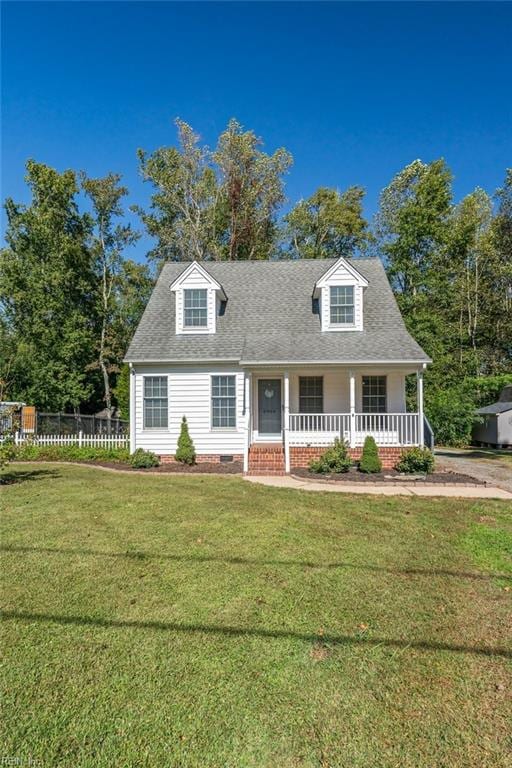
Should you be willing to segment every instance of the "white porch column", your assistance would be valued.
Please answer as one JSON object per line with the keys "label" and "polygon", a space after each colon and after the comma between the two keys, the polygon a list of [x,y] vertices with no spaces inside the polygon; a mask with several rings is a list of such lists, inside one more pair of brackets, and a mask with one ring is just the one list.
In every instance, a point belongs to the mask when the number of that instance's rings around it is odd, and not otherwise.
{"label": "white porch column", "polygon": [[289,376],[289,372],[285,370],[284,375],[284,443],[285,465],[285,472],[290,473],[290,461],[289,438],[289,416],[290,410],[289,403],[290,399]]}
{"label": "white porch column", "polygon": [[356,426],[355,409],[356,411],[355,388],[355,374],[353,370],[349,370],[349,385],[350,407],[350,447],[355,447]]}
{"label": "white porch column", "polygon": [[133,367],[132,363],[129,363],[130,374],[129,381],[129,394],[130,400],[129,405],[130,423],[129,421],[130,439],[130,453],[134,453],[136,449],[136,389],[135,370]]}
{"label": "white porch column", "polygon": [[418,425],[418,441],[420,446],[424,446],[424,417],[423,394],[423,371],[420,369],[417,373],[417,399]]}
{"label": "white porch column", "polygon": [[244,380],[244,384],[245,430],[246,430],[244,446],[243,471],[247,474],[249,467],[249,449],[251,441],[251,399],[252,393],[251,391],[252,375],[246,371]]}

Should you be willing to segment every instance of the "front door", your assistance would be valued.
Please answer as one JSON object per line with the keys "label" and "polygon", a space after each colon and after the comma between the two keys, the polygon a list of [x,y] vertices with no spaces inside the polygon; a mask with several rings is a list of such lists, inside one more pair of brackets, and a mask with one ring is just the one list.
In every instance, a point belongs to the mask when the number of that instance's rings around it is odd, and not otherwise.
{"label": "front door", "polygon": [[258,379],[258,431],[259,435],[273,435],[281,433],[281,379]]}

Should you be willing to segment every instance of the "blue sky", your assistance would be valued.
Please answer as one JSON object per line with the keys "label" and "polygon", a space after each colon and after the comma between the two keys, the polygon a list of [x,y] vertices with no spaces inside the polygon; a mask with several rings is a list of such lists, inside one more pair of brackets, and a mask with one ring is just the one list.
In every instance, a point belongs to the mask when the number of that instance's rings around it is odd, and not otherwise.
{"label": "blue sky", "polygon": [[[294,166],[287,179],[287,195],[292,202],[323,184],[340,188],[359,183],[367,189],[366,214],[371,217],[377,208],[379,192],[402,167],[417,157],[429,161],[443,155],[455,174],[454,192],[458,199],[478,185],[492,192],[502,183],[506,167],[512,165],[512,55],[512,5],[508,3],[270,3],[4,2],[2,6],[2,198],[28,199],[23,180],[25,161],[30,157],[60,169],[83,169],[95,177],[111,170],[122,173],[130,192],[130,203],[146,204],[151,190],[138,177],[136,148],[150,150],[175,141],[174,116],[189,122],[211,146],[232,115],[263,138],[268,152],[283,145],[294,155]],[[150,241],[141,240],[132,254],[142,259]]]}

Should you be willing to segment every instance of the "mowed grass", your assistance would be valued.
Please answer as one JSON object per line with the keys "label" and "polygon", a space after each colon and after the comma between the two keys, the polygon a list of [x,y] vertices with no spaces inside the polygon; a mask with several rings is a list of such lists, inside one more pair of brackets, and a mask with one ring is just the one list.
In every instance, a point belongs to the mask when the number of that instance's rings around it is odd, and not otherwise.
{"label": "mowed grass", "polygon": [[238,479],[126,475],[85,467],[39,464],[9,467],[13,482],[2,488],[3,528],[2,544],[4,685],[2,755],[37,761],[43,766],[253,767],[476,768],[510,766],[512,507],[505,502],[319,494],[267,488]]}

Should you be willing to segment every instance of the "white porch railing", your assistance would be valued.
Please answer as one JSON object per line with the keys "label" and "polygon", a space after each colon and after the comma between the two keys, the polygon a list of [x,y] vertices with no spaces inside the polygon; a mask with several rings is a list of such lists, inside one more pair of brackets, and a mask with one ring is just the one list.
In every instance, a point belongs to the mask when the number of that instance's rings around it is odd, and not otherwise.
{"label": "white porch railing", "polygon": [[294,413],[289,415],[289,446],[321,446],[331,444],[336,437],[344,440],[354,447],[362,446],[366,437],[371,434],[379,446],[393,446],[402,447],[418,445],[420,441],[419,413],[381,413],[329,414],[308,414]]}

